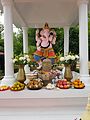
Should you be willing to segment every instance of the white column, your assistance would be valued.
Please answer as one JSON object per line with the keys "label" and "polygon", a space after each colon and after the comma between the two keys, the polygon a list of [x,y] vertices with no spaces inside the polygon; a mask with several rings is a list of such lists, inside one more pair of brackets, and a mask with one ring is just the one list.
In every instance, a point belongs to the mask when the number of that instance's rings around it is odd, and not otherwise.
{"label": "white column", "polygon": [[23,33],[23,53],[28,53],[28,34],[27,31],[28,33],[27,29],[28,31],[27,27],[22,27]]}
{"label": "white column", "polygon": [[89,73],[88,66],[88,0],[80,0],[78,1],[79,9],[79,45],[80,59],[80,79],[86,83],[88,85],[90,85],[90,84],[88,84],[90,81]]}
{"label": "white column", "polygon": [[12,0],[1,0],[2,6],[3,6],[4,14],[4,46],[5,60],[5,75],[1,83],[1,85],[12,85],[15,79],[14,76],[14,69],[12,60],[13,56],[13,24],[12,20],[13,22],[12,17]]}
{"label": "white column", "polygon": [[[22,27],[23,33],[23,53],[28,53],[28,28],[26,27]],[[24,69],[26,74],[29,74],[30,72],[30,67],[27,65],[25,65]]]}
{"label": "white column", "polygon": [[65,26],[64,29],[64,56],[68,54],[69,50],[69,26]]}

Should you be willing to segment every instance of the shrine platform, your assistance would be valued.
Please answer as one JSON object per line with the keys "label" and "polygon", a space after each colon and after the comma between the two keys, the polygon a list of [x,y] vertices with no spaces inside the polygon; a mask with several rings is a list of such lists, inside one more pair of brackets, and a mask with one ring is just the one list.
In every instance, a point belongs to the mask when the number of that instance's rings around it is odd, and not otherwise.
{"label": "shrine platform", "polygon": [[44,89],[36,90],[30,90],[26,89],[22,91],[16,92],[8,90],[6,91],[0,92],[0,120],[21,120],[19,119],[25,120],[29,119],[30,120],[75,120],[75,118],[79,118],[76,120],[79,120],[80,116],[83,112],[84,111],[87,104],[88,98],[89,93],[90,95],[90,88],[88,87],[83,88],[85,89],[69,89],[65,90],[59,89],[48,90]]}

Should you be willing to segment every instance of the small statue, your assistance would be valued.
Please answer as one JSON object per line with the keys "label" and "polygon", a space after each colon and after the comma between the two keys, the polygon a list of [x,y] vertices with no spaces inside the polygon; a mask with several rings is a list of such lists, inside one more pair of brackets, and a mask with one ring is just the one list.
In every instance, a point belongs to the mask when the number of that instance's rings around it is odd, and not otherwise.
{"label": "small statue", "polygon": [[34,58],[38,63],[40,68],[42,65],[42,61],[47,58],[49,58],[51,60],[52,64],[55,62],[55,58],[56,56],[54,51],[52,47],[52,44],[55,44],[56,38],[56,32],[53,30],[49,28],[48,23],[47,24],[46,22],[44,27],[40,32],[38,28],[36,31],[36,40],[37,44],[36,42],[37,49],[34,54]]}

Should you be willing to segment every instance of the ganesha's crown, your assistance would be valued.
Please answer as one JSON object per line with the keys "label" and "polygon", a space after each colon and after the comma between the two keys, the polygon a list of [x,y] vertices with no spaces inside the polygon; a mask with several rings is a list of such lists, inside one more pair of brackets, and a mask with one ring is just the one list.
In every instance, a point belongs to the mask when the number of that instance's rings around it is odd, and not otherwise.
{"label": "ganesha's crown", "polygon": [[46,22],[44,26],[44,29],[49,29],[49,26],[47,22]]}

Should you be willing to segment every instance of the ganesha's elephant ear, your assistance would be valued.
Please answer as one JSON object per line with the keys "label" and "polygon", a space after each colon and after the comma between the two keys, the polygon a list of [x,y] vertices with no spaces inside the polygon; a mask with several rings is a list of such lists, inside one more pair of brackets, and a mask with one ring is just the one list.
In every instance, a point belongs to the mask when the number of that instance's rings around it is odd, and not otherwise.
{"label": "ganesha's elephant ear", "polygon": [[41,30],[40,33],[41,36],[43,36],[44,32],[44,30]]}

